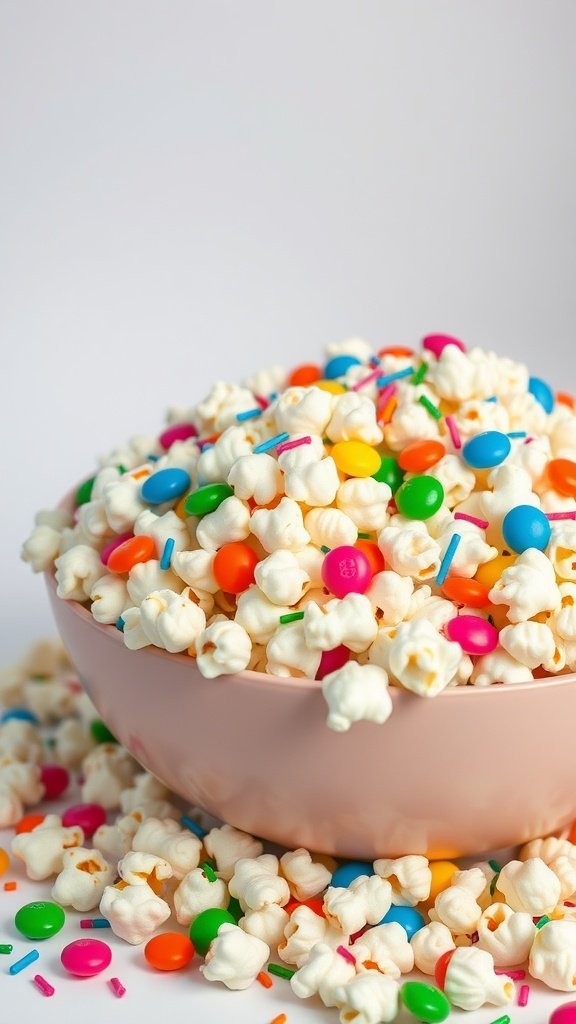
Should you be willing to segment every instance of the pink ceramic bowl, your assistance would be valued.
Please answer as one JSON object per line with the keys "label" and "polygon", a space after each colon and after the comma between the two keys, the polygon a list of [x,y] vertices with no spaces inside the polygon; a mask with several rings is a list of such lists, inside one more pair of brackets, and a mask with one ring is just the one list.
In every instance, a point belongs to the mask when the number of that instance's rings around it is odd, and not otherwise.
{"label": "pink ceramic bowl", "polygon": [[514,845],[565,827],[576,816],[576,675],[484,689],[454,688],[429,701],[393,688],[393,714],[385,725],[361,722],[344,734],[328,731],[320,682],[304,679],[286,679],[250,672],[208,680],[200,674],[193,659],[149,647],[136,652],[126,648],[116,627],[99,625],[83,605],[58,599],[53,576],[46,575],[49,596],[60,633],[86,688],[107,725],[132,754],[176,793],[237,827],[293,848],[300,847],[356,858],[422,853],[434,858],[463,856]]}

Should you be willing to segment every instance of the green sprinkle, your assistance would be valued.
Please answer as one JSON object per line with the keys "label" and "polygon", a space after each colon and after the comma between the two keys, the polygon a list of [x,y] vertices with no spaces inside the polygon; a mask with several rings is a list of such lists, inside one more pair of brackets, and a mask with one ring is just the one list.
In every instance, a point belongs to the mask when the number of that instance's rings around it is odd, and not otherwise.
{"label": "green sprinkle", "polygon": [[117,469],[121,475],[126,473],[127,471],[126,467],[121,464],[120,464],[116,467]]}
{"label": "green sprinkle", "polygon": [[329,553],[331,549],[329,547],[325,546],[321,546],[321,551],[324,555],[325,554]]}
{"label": "green sprinkle", "polygon": [[217,876],[209,862],[205,861],[206,862],[201,863],[200,867],[204,873],[205,877],[211,882],[217,881]]}
{"label": "green sprinkle", "polygon": [[428,364],[426,362],[422,362],[418,369],[410,379],[410,383],[414,385],[421,384],[425,377],[428,368]]}
{"label": "green sprinkle", "polygon": [[0,947],[0,954],[11,954],[13,950],[13,945],[11,944],[1,944]]}
{"label": "green sprinkle", "polygon": [[550,922],[551,918],[549,916],[545,915],[540,918],[536,925],[537,929],[540,929]]}
{"label": "green sprinkle", "polygon": [[328,446],[332,444],[332,441],[328,438],[323,438],[323,445]]}
{"label": "green sprinkle", "polygon": [[488,863],[492,870],[497,874],[499,874],[501,870],[501,867],[496,860],[489,860]]}
{"label": "green sprinkle", "polygon": [[39,682],[43,682],[48,680],[52,678],[50,675],[46,675],[36,674],[29,677],[33,681]]}
{"label": "green sprinkle", "polygon": [[493,896],[495,892],[497,885],[499,877],[499,871],[494,877],[491,882],[490,887],[490,895]]}
{"label": "green sprinkle", "polygon": [[304,618],[304,612],[293,612],[295,613],[290,613],[280,616],[279,620],[280,624],[285,624],[300,620]]}
{"label": "green sprinkle", "polygon": [[290,980],[296,972],[283,966],[270,963],[268,966],[269,973],[285,979]]}
{"label": "green sprinkle", "polygon": [[432,417],[438,420],[442,419],[442,414],[440,411],[426,396],[422,395],[418,400],[429,413]]}
{"label": "green sprinkle", "polygon": [[360,532],[358,534],[358,539],[371,539],[372,534],[368,533]]}
{"label": "green sprinkle", "polygon": [[511,1024],[511,1019],[508,1015],[504,1015],[491,1022],[491,1024]]}

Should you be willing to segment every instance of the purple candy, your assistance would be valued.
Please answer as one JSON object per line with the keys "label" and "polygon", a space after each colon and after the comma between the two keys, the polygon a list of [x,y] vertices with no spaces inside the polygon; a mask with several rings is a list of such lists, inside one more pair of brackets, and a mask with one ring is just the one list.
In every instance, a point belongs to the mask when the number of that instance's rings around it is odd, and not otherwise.
{"label": "purple candy", "polygon": [[445,629],[448,639],[459,644],[464,652],[471,655],[484,655],[490,653],[498,646],[499,631],[490,623],[479,616],[471,615],[462,615],[456,617],[448,622]]}

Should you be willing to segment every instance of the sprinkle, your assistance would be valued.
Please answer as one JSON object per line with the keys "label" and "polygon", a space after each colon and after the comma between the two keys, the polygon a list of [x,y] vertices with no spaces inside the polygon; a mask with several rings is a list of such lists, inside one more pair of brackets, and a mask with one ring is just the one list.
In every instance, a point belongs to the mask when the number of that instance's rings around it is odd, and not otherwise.
{"label": "sprinkle", "polygon": [[95,918],[93,919],[81,919],[80,924],[81,929],[97,928],[95,929],[110,928],[111,926],[109,920],[105,918]]}
{"label": "sprinkle", "polygon": [[393,396],[397,393],[397,388],[395,384],[392,384],[387,387],[379,394],[378,399],[378,409],[380,410],[384,408],[389,400]]}
{"label": "sprinkle", "polygon": [[200,864],[200,866],[206,878],[211,882],[217,881],[217,876],[213,869],[212,865],[207,861]]}
{"label": "sprinkle", "polygon": [[511,1024],[511,1019],[508,1015],[504,1015],[491,1022],[491,1024]]}
{"label": "sprinkle", "polygon": [[526,438],[528,433],[525,431],[515,431],[507,434],[507,437],[511,439]]}
{"label": "sprinkle", "polygon": [[498,872],[493,878],[490,884],[490,896],[494,896],[495,890],[496,890],[500,872]]}
{"label": "sprinkle", "polygon": [[379,422],[385,425],[390,422],[398,405],[398,399],[396,395],[392,395],[382,410],[381,416]]}
{"label": "sprinkle", "polygon": [[436,578],[437,585],[441,586],[446,580],[449,570],[457,549],[462,538],[460,534],[455,533],[452,537],[449,543],[444,556],[441,562],[438,574]]}
{"label": "sprinkle", "polygon": [[416,372],[414,366],[411,366],[397,372],[378,378],[377,383],[378,387],[381,388],[386,386],[396,380],[411,376]]}
{"label": "sprinkle", "polygon": [[124,996],[126,992],[126,989],[117,977],[110,978],[110,984],[116,996],[120,998]]}
{"label": "sprinkle", "polygon": [[274,401],[278,396],[278,392],[274,391],[270,393],[268,397],[269,397],[270,402]]}
{"label": "sprinkle", "polygon": [[445,422],[455,449],[461,449],[462,444],[459,432],[454,418],[451,414],[445,417]]}
{"label": "sprinkle", "polygon": [[287,433],[281,433],[252,448],[253,453],[257,454],[265,452],[288,440],[290,435]]}
{"label": "sprinkle", "polygon": [[255,398],[259,405],[262,410],[265,410],[270,404],[269,400],[265,397],[255,393]]}
{"label": "sprinkle", "polygon": [[258,407],[242,412],[241,412],[236,415],[236,420],[239,422],[243,422],[247,420],[260,417],[262,414],[262,408]]}
{"label": "sprinkle", "polygon": [[120,631],[124,631],[125,622],[121,615],[119,616],[116,622],[116,628]]}
{"label": "sprinkle", "polygon": [[432,417],[438,420],[442,419],[442,414],[438,408],[424,395],[421,395],[418,400],[421,405],[425,408]]}
{"label": "sprinkle", "polygon": [[48,997],[53,995],[55,991],[54,987],[45,979],[40,975],[38,974],[34,976],[34,983],[37,987],[44,995]]}
{"label": "sprinkle", "polygon": [[527,437],[524,442],[525,444],[529,444],[533,442],[535,440],[534,437]]}
{"label": "sprinkle", "polygon": [[488,863],[491,868],[495,873],[499,874],[501,870],[501,866],[499,864],[496,860],[489,860]]}
{"label": "sprinkle", "polygon": [[0,944],[0,954],[11,954],[13,950],[13,945],[11,944]]}
{"label": "sprinkle", "polygon": [[[277,446],[277,455],[281,454],[285,451],[290,450],[299,446],[312,443],[312,437],[308,435],[291,441],[290,440]],[[327,439],[323,443],[331,443]]]}
{"label": "sprinkle", "polygon": [[495,403],[499,400],[498,399],[497,396],[492,396],[490,397],[485,399],[486,402]]}
{"label": "sprinkle", "polygon": [[426,362],[422,362],[410,381],[410,383],[414,385],[418,385],[422,383],[425,377],[426,373],[428,369],[428,365]]}
{"label": "sprinkle", "polygon": [[39,953],[37,949],[32,949],[22,958],[12,964],[9,968],[9,972],[11,975],[15,975],[19,973],[28,966],[39,958]]}
{"label": "sprinkle", "polygon": [[530,994],[530,987],[527,985],[522,985],[520,989],[518,1000],[518,1007],[525,1007],[528,1003],[529,998]]}
{"label": "sprinkle", "polygon": [[320,548],[321,552],[325,554],[329,553],[331,549],[328,547],[324,545]]}
{"label": "sprinkle", "polygon": [[379,378],[380,370],[379,364],[376,369],[366,377],[354,384],[351,389],[353,391],[357,391],[377,378]]}
{"label": "sprinkle", "polygon": [[285,614],[279,617],[280,624],[286,624],[295,621],[300,620],[304,618],[304,611]]}
{"label": "sprinkle", "polygon": [[134,480],[137,480],[151,476],[150,475],[150,470],[146,468],[130,474]]}
{"label": "sprinkle", "polygon": [[576,510],[570,511],[554,513],[550,513],[546,514],[546,518],[551,521],[572,520],[576,519]]}
{"label": "sprinkle", "polygon": [[268,989],[273,987],[273,981],[266,972],[260,971],[257,976],[257,980],[263,987]]}
{"label": "sprinkle", "polygon": [[571,908],[572,908],[576,907],[576,904],[570,901],[564,901],[564,906]]}
{"label": "sprinkle", "polygon": [[526,977],[526,972],[520,969],[518,970],[501,968],[499,969],[495,969],[495,973],[498,975],[504,975],[515,981],[522,980]]}
{"label": "sprinkle", "polygon": [[202,827],[187,816],[182,816],[180,820],[180,824],[187,828],[196,835],[200,839],[204,838],[207,834],[207,830]]}
{"label": "sprinkle", "polygon": [[336,952],[341,955],[344,959],[353,965],[357,964],[356,963],[356,959],[350,951],[340,944],[336,949]]}
{"label": "sprinkle", "polygon": [[270,974],[283,978],[287,980],[291,979],[296,972],[292,970],[281,965],[270,963],[268,966],[268,970]]}
{"label": "sprinkle", "polygon": [[359,532],[358,535],[358,539],[370,539],[372,535],[369,533]]}
{"label": "sprinkle", "polygon": [[160,565],[161,570],[168,570],[170,567],[172,554],[174,550],[175,542],[174,538],[170,537],[166,540],[161,558]]}
{"label": "sprinkle", "polygon": [[148,462],[149,461],[155,462],[159,460],[159,456],[155,454],[148,454],[146,458]]}
{"label": "sprinkle", "polygon": [[282,1013],[281,1014],[275,1017],[270,1023],[271,1024],[286,1024],[287,1019],[286,1014]]}
{"label": "sprinkle", "polygon": [[[380,365],[380,361],[377,355],[372,355],[369,361],[372,366],[376,367]],[[558,400],[560,400],[559,397]]]}
{"label": "sprinkle", "polygon": [[460,512],[456,512],[453,518],[463,520],[469,522],[478,527],[482,529],[487,529],[490,525],[488,521],[475,517],[465,513]]}
{"label": "sprinkle", "polygon": [[550,922],[551,918],[547,915],[543,915],[538,921],[536,924],[537,929],[539,930],[546,925],[546,924]]}
{"label": "sprinkle", "polygon": [[14,881],[7,881],[9,882],[5,882],[3,887],[5,892],[6,891],[15,891],[17,888],[17,883]]}

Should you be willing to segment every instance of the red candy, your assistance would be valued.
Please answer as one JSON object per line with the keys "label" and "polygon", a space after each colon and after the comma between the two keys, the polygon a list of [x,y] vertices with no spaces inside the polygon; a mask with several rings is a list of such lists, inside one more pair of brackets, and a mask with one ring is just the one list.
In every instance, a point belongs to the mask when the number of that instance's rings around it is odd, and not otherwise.
{"label": "red candy", "polygon": [[295,368],[289,376],[287,387],[300,386],[305,387],[313,384],[320,379],[322,375],[320,366],[314,364],[304,364]]}
{"label": "red candy", "polygon": [[130,538],[119,545],[108,557],[107,567],[110,571],[120,573],[128,572],[135,564],[148,561],[156,556],[156,543],[152,537],[145,535],[139,535]]}
{"label": "red candy", "polygon": [[322,680],[325,676],[330,674],[340,668],[348,662],[350,654],[350,650],[344,645],[341,645],[331,650],[323,652],[316,675],[316,680]]}
{"label": "red candy", "polygon": [[18,823],[15,830],[17,834],[27,833],[32,831],[45,820],[45,814],[28,814],[21,819]]}
{"label": "red candy", "polygon": [[357,540],[354,546],[366,556],[370,564],[372,575],[376,575],[385,569],[385,560],[377,544],[362,538]]}
{"label": "red candy", "polygon": [[446,636],[452,641],[458,643],[466,654],[475,655],[484,655],[493,651],[497,647],[499,634],[497,629],[490,623],[479,616],[463,615],[450,620],[445,627]]}
{"label": "red candy", "polygon": [[177,441],[184,441],[197,436],[197,430],[192,424],[182,423],[173,425],[162,432],[158,439],[160,444],[164,450],[168,449]]}
{"label": "red candy", "polygon": [[549,1024],[576,1024],[576,1002],[572,1001],[559,1006],[555,1009],[549,1019]]}
{"label": "red candy", "polygon": [[450,961],[455,950],[449,950],[440,957],[436,963],[434,976],[435,976],[436,985],[443,991],[445,986],[446,976]]}
{"label": "red candy", "polygon": [[289,915],[290,915],[301,906],[305,906],[312,910],[318,917],[325,917],[323,904],[323,900],[320,896],[303,901],[299,901],[295,899],[291,900],[284,908]]}
{"label": "red candy", "polygon": [[250,546],[242,542],[234,542],[225,545],[218,551],[214,559],[213,568],[213,574],[221,590],[230,594],[238,594],[246,590],[254,581],[254,573],[258,560],[258,555]]}
{"label": "red candy", "polygon": [[67,828],[79,825],[82,829],[86,838],[90,838],[100,826],[106,823],[107,815],[105,808],[98,804],[92,803],[85,803],[72,806],[65,811],[62,816],[62,825]]}
{"label": "red candy", "polygon": [[44,764],[40,766],[41,775],[40,780],[45,789],[44,798],[49,800],[56,799],[62,795],[69,786],[70,779],[68,771],[62,766],[55,764]]}

